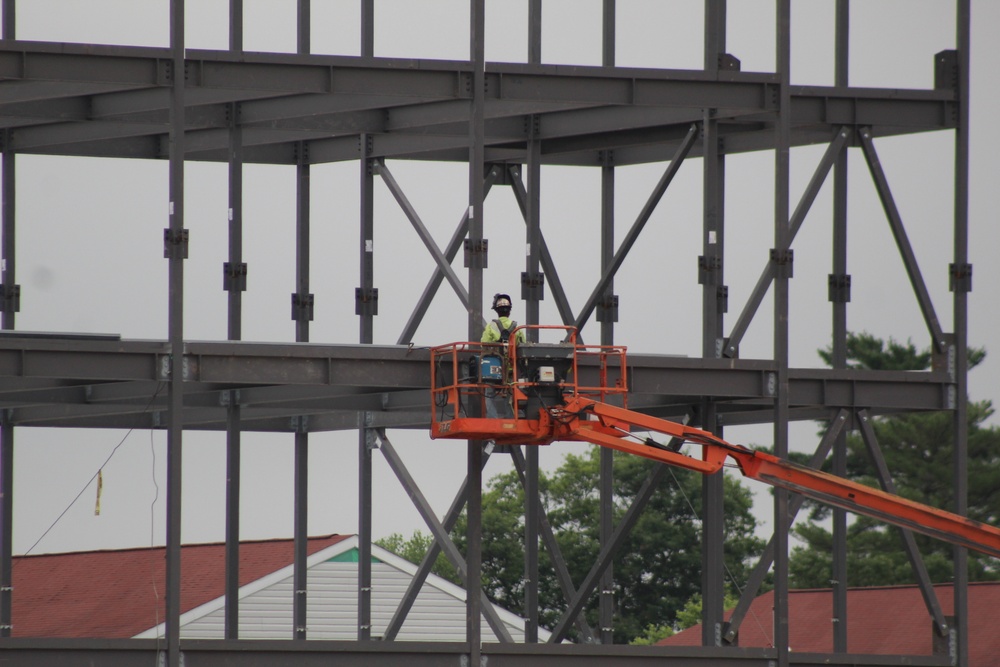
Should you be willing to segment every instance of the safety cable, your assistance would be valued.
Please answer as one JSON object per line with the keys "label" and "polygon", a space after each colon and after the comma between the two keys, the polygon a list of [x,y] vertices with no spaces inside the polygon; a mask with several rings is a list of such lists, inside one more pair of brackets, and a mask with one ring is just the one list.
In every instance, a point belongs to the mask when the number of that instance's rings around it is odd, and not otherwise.
{"label": "safety cable", "polygon": [[[612,426],[613,429],[621,433],[623,437],[633,438],[639,442],[648,446],[677,453],[684,442],[684,438],[678,438],[676,446],[659,443],[649,437],[642,438],[628,430],[618,426]],[[667,465],[667,469],[675,485],[691,512],[692,516],[697,518],[698,514],[693,504],[676,477],[673,466],[665,463],[660,464]],[[743,596],[743,590],[732,571],[723,559],[723,566],[729,579],[739,595]],[[590,405],[576,412],[561,411],[564,419],[570,421],[578,417],[588,409],[592,409]],[[767,636],[767,633],[758,617],[751,608],[750,613],[760,630],[762,635]],[[730,446],[725,449],[738,450],[745,449],[737,446]],[[692,444],[705,446],[705,443],[693,441]],[[555,410],[550,409],[550,413],[556,419]],[[772,634],[770,643],[773,648],[774,642]]]}
{"label": "safety cable", "polygon": [[[668,471],[672,478],[677,489],[687,504],[693,516],[699,516],[690,499],[679,482],[674,472],[673,466],[668,466]],[[723,558],[722,563],[727,575],[740,597],[743,595],[743,590],[737,581],[735,576]],[[760,620],[750,607],[750,613],[762,634],[766,637],[768,635]],[[774,648],[774,638],[772,633],[770,640],[770,646]]]}
{"label": "safety cable", "polygon": [[[649,437],[642,438],[628,430],[617,426],[611,426],[625,437],[632,438],[648,446],[677,453],[684,442],[683,438],[678,438],[677,446],[665,445],[656,441]],[[668,466],[668,470],[675,485],[691,512],[692,516],[698,517],[696,509],[675,475],[674,466],[662,462],[662,464]],[[727,575],[738,594],[742,597],[743,591],[730,568],[723,559],[723,565]],[[760,630],[762,635],[767,636],[767,633],[760,620],[751,608],[750,613]],[[738,446],[732,446],[725,448],[740,451],[744,449]],[[705,443],[695,441],[691,443],[705,447]],[[769,643],[774,646],[773,635]],[[736,467],[727,465],[726,467]]]}
{"label": "safety cable", "polygon": [[[657,442],[648,437],[642,438],[620,427],[613,427],[626,436],[633,438],[649,446],[675,452],[679,451],[682,440],[674,447]],[[674,471],[674,466],[666,464],[676,487],[694,517],[698,516],[696,509],[677,478]],[[742,597],[743,591],[730,568],[723,559],[723,566],[727,575],[738,594]],[[760,630],[762,635],[767,636],[767,632],[751,607],[750,613]],[[726,449],[740,450],[739,446],[733,446]],[[771,648],[774,646],[773,635],[770,639]],[[693,444],[704,446],[704,443],[694,442]]]}
{"label": "safety cable", "polygon": [[[677,446],[667,445],[657,442],[649,437],[642,438],[628,430],[618,426],[611,426],[623,436],[634,439],[641,443],[651,447],[677,453],[684,442],[684,438],[678,438]],[[674,466],[661,462],[661,465],[665,465],[677,489],[694,517],[698,517],[697,511],[675,475]],[[729,579],[739,595],[742,596],[743,592],[734,574],[723,559],[723,566]],[[767,633],[759,619],[751,609],[750,613],[763,635],[767,636]],[[704,446],[702,442],[693,442],[693,444]],[[773,648],[774,643],[772,635],[770,643]],[[731,449],[738,449],[736,446]]]}

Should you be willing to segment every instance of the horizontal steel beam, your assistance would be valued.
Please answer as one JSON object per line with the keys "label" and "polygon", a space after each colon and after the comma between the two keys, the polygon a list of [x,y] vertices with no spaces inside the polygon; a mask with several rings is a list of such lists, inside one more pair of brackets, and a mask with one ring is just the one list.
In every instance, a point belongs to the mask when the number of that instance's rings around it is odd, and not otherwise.
{"label": "horizontal steel beam", "polygon": [[[429,350],[405,346],[276,344],[237,342],[188,342],[183,351],[185,423],[191,429],[224,430],[230,390],[236,390],[245,429],[264,431],[321,431],[357,428],[360,412],[372,412],[381,426],[396,428],[428,428]],[[166,342],[148,341],[27,338],[0,336],[0,403],[16,426],[162,428],[170,353]],[[662,416],[680,415],[707,398],[717,402],[724,423],[757,423],[771,420],[776,378],[774,363],[768,360],[710,359],[630,354],[629,401],[634,409]],[[793,419],[821,419],[840,408],[864,408],[875,414],[897,411],[949,409],[951,381],[947,373],[810,369],[790,369],[789,388]],[[598,384],[597,369],[583,363],[580,369],[581,384]]]}
{"label": "horizontal steel beam", "polygon": [[[288,54],[233,54],[223,51],[189,50],[186,65],[186,148],[188,160],[227,161],[229,114],[235,112],[243,131],[244,161],[290,164],[298,159],[292,147],[299,142],[310,142],[309,161],[315,163],[357,159],[357,137],[363,133],[373,136],[372,157],[466,161],[472,74],[469,62]],[[599,152],[613,150],[616,165],[660,161],[672,152],[681,131],[711,108],[724,136],[723,151],[729,153],[773,148],[776,77],[770,74],[730,72],[716,78],[701,71],[489,63],[486,70],[485,142],[491,161],[524,161],[529,117],[536,120],[544,164],[596,165]],[[6,148],[22,153],[163,159],[173,73],[171,55],[167,49],[4,41],[0,46],[0,128],[12,128]],[[826,142],[834,127],[870,125],[874,136],[954,128],[955,94],[951,89],[913,90],[795,86],[790,88],[792,145]]]}
{"label": "horizontal steel beam", "polygon": [[[181,640],[182,663],[188,667],[268,667],[291,664],[307,667],[335,664],[355,665],[375,663],[385,667],[433,667],[468,663],[468,645],[463,643],[425,642],[391,642],[243,640]],[[774,649],[741,648],[633,646],[589,644],[484,644],[481,649],[483,663],[495,667],[595,667],[612,664],[634,667],[770,667],[776,660]],[[163,650],[162,642],[151,640],[0,639],[0,650],[10,664],[29,664],[35,667],[61,667],[68,664],[98,664],[109,667],[145,667],[156,662],[157,652]],[[789,653],[789,667],[882,667],[905,665],[912,667],[945,667],[950,664],[948,656],[916,656]]]}

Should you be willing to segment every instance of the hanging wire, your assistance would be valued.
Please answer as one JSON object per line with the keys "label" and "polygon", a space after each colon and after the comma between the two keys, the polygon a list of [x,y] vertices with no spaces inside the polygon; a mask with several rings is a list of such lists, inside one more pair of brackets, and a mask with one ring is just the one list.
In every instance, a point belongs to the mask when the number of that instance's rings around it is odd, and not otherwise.
{"label": "hanging wire", "polygon": [[[119,449],[125,442],[135,429],[135,427],[131,427],[112,450],[98,469],[88,480],[78,493],[41,535],[22,555],[29,555],[40,543],[55,527],[82,496],[90,486],[98,477],[101,471],[111,460]],[[150,408],[165,384],[161,382],[147,404],[142,410],[142,414],[147,414]]]}
{"label": "hanging wire", "polygon": [[[676,487],[689,508],[693,516],[698,516],[693,504],[681,485],[675,474],[672,466],[667,468]],[[723,565],[727,575],[736,591],[741,597],[743,594],[743,590],[740,586],[735,576],[723,558]],[[750,613],[761,632],[762,635],[769,636],[760,620],[754,612],[751,605]],[[774,646],[773,633],[770,637],[770,646]]]}

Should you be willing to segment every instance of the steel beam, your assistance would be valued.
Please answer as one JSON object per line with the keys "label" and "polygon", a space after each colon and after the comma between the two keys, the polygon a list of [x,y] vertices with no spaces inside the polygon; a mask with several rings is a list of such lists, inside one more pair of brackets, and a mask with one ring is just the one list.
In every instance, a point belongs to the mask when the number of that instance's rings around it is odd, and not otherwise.
{"label": "steel beam", "polygon": [[[387,625],[383,637],[383,641],[394,641],[426,580],[435,564],[438,557],[442,552],[442,546],[436,539],[430,546],[419,566],[417,571],[411,579],[406,591],[400,601],[399,605]],[[441,523],[445,533],[450,534],[459,518],[468,498],[469,480],[465,479],[459,489],[450,507]],[[482,460],[483,466],[487,463],[492,452],[492,447],[483,454]]]}
{"label": "steel beam", "polygon": [[[777,92],[778,114],[774,128],[774,246],[779,254],[790,248],[792,239],[789,227],[789,205],[791,98],[789,89],[791,57],[791,0],[777,0],[775,11],[775,65],[780,84]],[[780,458],[787,458],[789,453],[789,412],[790,408],[789,385],[789,281],[791,267],[789,263],[787,271],[777,272],[774,283],[773,334],[773,358],[776,366],[774,404],[774,454]],[[773,642],[776,649],[776,667],[789,667],[789,533],[788,529],[789,493],[777,487],[774,492],[773,520],[774,526],[774,585]]]}
{"label": "steel beam", "polygon": [[691,125],[684,140],[678,148],[637,218],[623,240],[609,266],[604,270],[600,279],[577,317],[575,325],[581,331],[595,309],[598,301],[628,254],[680,167],[697,137],[697,125]]}
{"label": "steel beam", "polygon": [[[378,312],[378,294],[374,279],[374,242],[375,236],[374,213],[374,174],[376,163],[371,157],[372,137],[366,132],[358,136],[359,162],[359,228],[358,240],[359,284],[356,290],[355,314],[359,317],[359,344],[369,345],[373,342],[375,318]],[[373,450],[376,445],[376,433],[371,429],[375,422],[372,413],[366,412],[358,417],[358,517],[359,563],[357,583],[357,640],[368,642],[371,638],[372,587],[371,546],[373,535]],[[374,56],[374,0],[364,0],[361,4],[361,55],[368,58]]]}
{"label": "steel beam", "polygon": [[615,529],[610,541],[602,546],[599,555],[551,634],[548,643],[557,644],[565,640],[570,625],[581,612],[583,607],[594,591],[605,569],[610,565],[644,509],[665,475],[671,469],[665,464],[656,464],[644,481],[628,509]]}
{"label": "steel beam", "polygon": [[[540,272],[541,238],[541,161],[542,145],[539,130],[540,116],[530,115],[525,118],[527,125],[525,170],[527,177],[527,194],[524,220],[526,225],[526,247],[525,270],[522,276],[521,298],[525,303],[525,324],[539,325],[540,302],[544,297],[544,273]],[[526,465],[522,480],[525,502],[525,526],[524,595],[525,643],[538,643],[539,609],[539,530],[540,510],[539,487],[539,451],[531,447],[526,454]],[[528,63],[537,65],[542,63],[542,0],[528,0]],[[538,342],[538,330],[527,330],[528,342]]]}
{"label": "steel beam", "polygon": [[[850,300],[850,277],[847,272],[848,232],[848,160],[845,152],[841,151],[834,164],[833,187],[832,273],[829,279],[828,299],[832,302],[831,366],[836,369],[847,369],[847,304]],[[831,521],[833,542],[831,580],[833,613],[832,626],[834,653],[847,653],[849,628],[847,548],[847,511],[833,507]],[[850,0],[835,0],[834,77],[836,87],[847,87],[849,78],[850,14]],[[842,433],[835,440],[833,450],[832,473],[842,477],[847,476],[847,433]]]}
{"label": "steel beam", "polygon": [[[309,431],[322,430],[322,414],[352,411],[355,416],[342,423],[356,429],[358,412],[366,410],[388,419],[396,410],[420,410],[421,394],[429,384],[429,352],[404,346],[259,344],[235,342],[188,342],[180,359],[185,382],[184,408],[193,427],[225,429],[227,401],[222,395],[239,388],[241,412],[247,430],[259,430],[253,422],[295,413],[312,415]],[[141,423],[162,427],[155,414],[166,407],[162,401],[148,402],[160,382],[168,381],[170,358],[163,343],[144,341],[96,341],[5,337],[0,337],[0,405],[9,409],[14,424],[29,425],[133,427]],[[661,406],[684,406],[707,394],[718,398],[723,423],[740,423],[740,413],[759,412],[765,420],[775,390],[776,366],[770,361],[700,359],[630,354],[630,405],[649,412]],[[806,369],[789,370],[790,407],[800,409],[826,410],[829,417],[840,407],[868,408],[875,415],[893,411],[955,409],[950,397],[954,381],[947,371],[909,372]],[[580,370],[583,379],[597,372],[585,364]],[[291,431],[287,422],[279,430]],[[427,424],[425,415],[417,424]]]}
{"label": "steel beam", "polygon": [[185,37],[184,28],[185,0],[170,0],[170,72],[171,94],[169,144],[169,226],[165,231],[165,254],[168,259],[168,326],[169,332],[167,366],[169,370],[168,385],[166,555],[166,623],[165,630],[167,667],[180,667],[181,561],[182,458],[184,373],[183,368],[184,324],[184,261],[187,256],[187,231],[184,227],[184,161],[185,152],[184,107],[185,79],[179,74],[184,71]]}
{"label": "steel beam", "polygon": [[[300,54],[246,54],[190,50],[185,64],[188,72],[186,130],[208,127],[224,129],[224,106],[243,102],[248,145],[292,144],[334,133],[388,132],[387,137],[414,133],[409,142],[387,141],[375,156],[404,155],[463,159],[451,139],[468,135],[468,103],[472,74],[469,63]],[[656,145],[656,130],[694,122],[691,109],[711,108],[734,136],[725,142],[725,151],[759,150],[773,143],[764,135],[762,144],[746,143],[741,139],[773,124],[775,76],[728,72],[724,80],[696,72],[616,68],[567,68],[537,64],[490,64],[485,75],[488,89],[484,99],[484,144],[526,140],[523,120],[538,113],[538,135],[546,144],[542,159],[548,163],[586,163],[610,141],[619,147],[616,164],[663,160],[662,152],[644,155],[642,146]],[[4,101],[8,126],[20,128],[11,139],[12,145],[39,153],[158,157],[149,139],[165,134],[168,125],[170,52],[162,49],[13,43],[0,45],[0,77],[6,77]],[[877,136],[954,127],[955,90],[884,91],[841,87],[792,86],[790,106],[793,145],[811,141],[809,129],[849,124],[872,125]],[[225,160],[224,133],[192,140],[187,153],[193,159]],[[287,150],[250,152],[247,159],[288,163]],[[317,151],[315,159],[356,159],[356,154],[344,155]],[[67,114],[67,102],[83,102],[92,110]],[[17,105],[37,101],[30,109]]]}
{"label": "steel beam", "polygon": [[[778,248],[783,251],[789,250],[830,170],[841,155],[850,134],[845,126],[840,129],[822,157],[788,224],[789,231],[782,239],[788,245]],[[729,357],[737,356],[739,345],[775,277],[774,261],[769,261],[762,272],[725,345],[724,353]]]}
{"label": "steel beam", "polygon": [[[272,667],[292,663],[306,667],[318,667],[332,664],[367,664],[376,662],[387,667],[432,667],[460,663],[469,650],[463,643],[409,642],[374,643],[312,640],[298,643],[276,640],[185,640],[182,645],[185,664],[194,667]],[[567,667],[571,666],[597,667],[611,663],[628,667],[770,667],[776,658],[774,649],[744,648],[651,647],[586,645],[516,644],[485,644],[481,650],[489,665],[503,667]],[[29,640],[7,639],[0,642],[5,658],[15,664],[30,664],[34,667],[60,667],[67,664],[99,664],[111,667],[145,667],[156,661],[158,648],[156,640]],[[818,654],[793,654],[790,667],[888,667],[904,664],[910,667],[949,667],[949,656],[833,656]]]}
{"label": "steel beam", "polygon": [[[396,344],[405,345],[410,343],[424,317],[446,274],[440,268],[436,268],[398,339]],[[469,213],[467,209],[462,217],[443,254],[445,260],[449,267],[463,246],[468,230]],[[489,170],[483,186],[484,198],[488,195],[498,176],[499,167],[495,166]]]}
{"label": "steel beam", "polygon": [[[467,311],[471,309],[469,294],[453,269],[449,260],[437,245],[429,231],[382,159],[377,162],[377,171],[415,230],[426,248],[437,264],[437,270],[444,275]],[[480,328],[486,324],[482,321]]]}
{"label": "steel beam", "polygon": [[[948,626],[926,567],[912,531],[904,528],[899,528],[904,546],[904,550],[913,570],[913,574],[932,620],[936,633],[943,637],[948,635]],[[878,481],[883,490],[889,493],[898,494],[868,415],[867,411],[862,410],[857,412],[860,433],[873,463]]]}
{"label": "steel beam", "polygon": [[[571,324],[575,319],[564,288],[558,274],[556,266],[543,233],[539,229],[538,242],[538,248],[540,264],[547,277],[546,282],[548,283],[561,318],[564,324]],[[520,170],[516,165],[512,165],[508,171],[511,181],[511,188],[525,223],[528,224],[528,197],[527,190],[522,179]]]}
{"label": "steel beam", "polygon": [[[969,427],[968,418],[968,330],[969,322],[968,293],[972,290],[971,277],[972,266],[969,262],[969,213],[970,135],[969,126],[971,30],[971,0],[956,0],[956,28],[957,58],[956,69],[958,106],[954,150],[954,262],[952,266],[954,353],[954,365],[951,369],[955,380],[955,410],[953,414],[953,465],[954,513],[965,517],[968,512],[969,471],[968,466]],[[957,547],[953,551],[955,593],[954,602],[954,625],[957,631],[955,646],[958,667],[970,666],[969,607],[968,587],[969,579],[967,548]]]}
{"label": "steel beam", "polygon": [[[699,259],[699,282],[702,286],[702,357],[719,359],[722,355],[723,321],[727,300],[724,276],[725,259],[725,157],[722,152],[719,131],[720,123],[715,109],[705,109],[701,124],[701,135],[703,170],[702,254]],[[722,646],[722,634],[725,588],[724,542],[725,538],[724,479],[722,475],[709,475],[702,478],[702,571],[701,575],[702,613],[702,646]],[[704,69],[707,74],[717,76],[726,45],[726,0],[707,0],[704,7]],[[699,413],[703,428],[722,437],[722,430],[718,417],[718,404],[710,398],[701,403]]]}
{"label": "steel beam", "polygon": [[[308,469],[309,435],[306,427],[307,417],[300,415],[294,418],[295,426],[293,464],[293,546],[292,637],[297,640],[307,640],[308,587],[307,566],[308,547],[309,477]],[[292,318],[295,323],[295,342],[304,343],[309,341],[309,324],[313,317],[313,296],[310,290],[310,240],[311,224],[310,211],[311,173],[308,155],[308,143],[301,141],[296,144],[297,162],[296,166],[295,291],[292,295]],[[311,0],[296,0],[296,30],[297,54],[309,54],[311,38]]]}
{"label": "steel beam", "polygon": [[[484,173],[486,157],[485,120],[485,100],[487,89],[485,51],[485,0],[471,0],[469,15],[469,55],[468,64],[471,68],[471,93],[467,141],[469,229],[466,262],[468,281],[469,304],[467,319],[469,340],[478,340],[482,331],[483,307],[484,271],[488,264],[487,241],[484,237]],[[481,663],[482,565],[482,492],[483,448],[481,442],[467,441],[467,476],[469,483],[467,535],[466,608],[466,640],[468,644],[468,662],[474,666]],[[472,416],[477,416],[478,407],[473,407]]]}
{"label": "steel beam", "polygon": [[[528,225],[529,277],[548,261],[537,223],[538,167],[542,164],[602,165],[608,209],[615,165],[661,161],[684,146],[691,123],[703,122],[708,141],[688,147],[686,155],[706,158],[706,232],[723,232],[711,222],[721,205],[722,155],[775,149],[775,249],[789,249],[798,226],[787,217],[788,153],[793,146],[828,142],[832,133],[869,128],[860,140],[938,353],[951,353],[949,370],[903,375],[846,370],[846,302],[834,305],[834,371],[789,369],[787,276],[777,277],[773,361],[717,360],[711,345],[721,337],[719,295],[705,287],[703,360],[633,356],[632,404],[651,413],[677,415],[699,406],[708,425],[773,420],[778,453],[787,448],[787,422],[866,407],[872,415],[901,410],[948,409],[955,419],[955,510],[966,511],[967,293],[971,287],[968,259],[968,124],[969,0],[957,0],[957,78],[932,90],[878,90],[847,87],[847,0],[839,0],[835,86],[790,86],[789,0],[778,0],[776,73],[719,72],[717,57],[725,46],[725,0],[707,0],[705,62],[702,72],[614,67],[615,0],[604,0],[602,68],[541,64],[541,0],[530,1],[529,56],[526,64],[486,64],[484,0],[471,3],[470,58],[457,62],[374,57],[374,1],[361,0],[361,56],[309,55],[311,0],[300,0],[296,54],[246,54],[242,44],[242,0],[231,0],[229,52],[185,50],[182,0],[170,2],[171,37],[168,49],[14,42],[14,0],[2,0],[3,41],[0,45],[0,127],[4,131],[4,285],[13,286],[13,153],[170,159],[170,239],[181,241],[183,229],[183,166],[185,159],[296,165],[300,172],[319,162],[358,159],[361,141],[363,246],[372,242],[371,161],[393,157],[470,162],[468,238],[482,245],[484,163],[494,162],[510,174],[527,161],[529,188],[513,179]],[[168,662],[178,664],[181,647],[191,647],[187,662],[278,660],[289,649],[268,645],[248,658],[243,643],[179,644],[175,609],[179,571],[181,433],[186,429],[228,429],[237,442],[241,430],[291,431],[304,446],[308,431],[362,427],[361,443],[375,426],[426,428],[426,413],[413,398],[427,393],[427,351],[368,346],[245,346],[190,343],[183,341],[183,255],[169,254],[169,337],[162,342],[0,339],[0,489],[4,494],[3,530],[8,531],[13,425],[42,425],[167,428],[170,470],[168,508]],[[873,138],[955,128],[954,335],[944,333],[936,319],[874,149]],[[469,446],[470,524],[468,644],[449,649],[345,645],[302,648],[296,655],[305,661],[366,661],[376,649],[382,661],[462,660],[503,664],[620,661],[613,647],[483,648],[478,627],[482,448]],[[777,651],[667,653],[676,664],[757,664],[807,664],[813,659],[786,651],[785,543],[777,548]],[[957,665],[968,663],[967,566],[964,549],[955,553]],[[469,338],[475,340],[480,327],[485,252],[468,267]],[[835,188],[834,274],[846,276],[846,191]],[[613,262],[622,259],[603,253],[599,299],[612,297]],[[0,533],[0,589],[9,584],[10,536]],[[370,250],[361,250],[362,288],[373,293]],[[237,296],[230,292],[230,339],[240,338]],[[361,343],[372,343],[373,312],[362,315]],[[788,541],[781,518],[787,499],[779,492],[776,511],[779,539]],[[634,663],[663,659],[662,651],[628,653]],[[842,149],[834,158],[837,181],[847,183]],[[91,650],[84,644],[47,644],[53,651]],[[2,328],[13,329],[14,308],[4,307]],[[528,298],[528,321],[537,320],[537,298]],[[815,177],[803,201],[814,198],[823,180]],[[556,297],[564,321],[575,321],[567,304]],[[707,600],[706,629],[717,614],[713,600]],[[299,320],[296,339],[304,343],[307,320]],[[238,452],[228,466],[238,485]],[[602,340],[611,340],[611,322],[602,322]],[[846,652],[846,636],[837,635],[834,646]],[[149,661],[149,645],[131,645]],[[305,532],[297,509],[296,542]],[[361,519],[360,532],[370,536],[370,520]],[[226,541],[238,542],[238,533],[229,528]],[[305,463],[296,463],[297,477],[305,477]],[[239,557],[227,548],[230,570]],[[549,281],[557,295],[554,266]]]}
{"label": "steel beam", "polygon": [[[10,637],[12,633],[13,559],[13,529],[14,427],[9,413],[5,411],[0,417],[0,637]],[[9,288],[16,284],[16,254],[15,250],[16,230],[16,158],[8,146],[4,146],[0,163],[0,250],[3,259],[0,268],[0,292],[6,294]],[[16,315],[11,300],[5,298],[0,318],[0,329],[7,331],[14,329]],[[4,3],[4,39],[13,38],[13,1]],[[9,132],[5,132],[4,140],[9,139]]]}
{"label": "steel beam", "polygon": [[[381,442],[379,449],[416,508],[453,566],[463,578],[467,577],[469,569],[467,559],[463,558],[439,519],[435,515],[430,505],[401,460],[385,433],[384,429],[380,429],[377,434]],[[478,592],[481,598],[481,609],[495,635],[503,642],[512,642],[509,632],[485,593],[481,588]]]}
{"label": "steel beam", "polygon": [[[729,644],[736,644],[739,630],[773,563],[775,544],[775,537],[773,533],[760,557],[743,586],[738,604],[732,611],[729,619],[724,626],[722,640]],[[827,458],[833,445],[845,431],[849,414],[848,410],[841,410],[831,422],[808,464],[810,468],[819,469]],[[789,502],[788,513],[789,529],[805,499],[802,495],[793,495]]]}
{"label": "steel beam", "polygon": [[[542,506],[540,497],[536,495],[534,500],[539,529],[543,539],[566,602],[569,604],[574,598],[577,592],[566,563],[545,512]],[[523,487],[527,486],[527,464],[520,447],[512,447],[510,456]],[[594,643],[595,635],[583,614],[577,614],[574,622],[581,634],[581,640],[585,643]],[[601,643],[611,643],[601,637]],[[610,564],[606,572],[611,570]]]}
{"label": "steel beam", "polygon": [[932,344],[938,352],[944,352],[947,344],[932,302],[893,196],[873,142],[870,128],[863,128],[859,131],[863,152],[902,259],[930,335]]}
{"label": "steel beam", "polygon": [[[614,151],[606,151],[601,162],[601,183],[600,270],[602,274],[609,269],[614,260],[615,224],[615,172]],[[614,451],[607,448],[601,448],[599,466],[599,499],[600,505],[599,530],[601,548],[610,543],[614,533]],[[598,613],[601,644],[613,644],[614,602],[614,566],[611,562],[601,577]],[[614,345],[614,325],[618,318],[617,298],[614,293],[614,278],[608,281],[602,294],[597,317],[601,327],[600,340],[602,345]],[[613,67],[616,61],[616,0],[602,0],[602,66]],[[577,618],[584,619],[581,613]]]}
{"label": "steel beam", "polygon": [[[228,639],[239,639],[240,508],[241,494],[241,411],[238,391],[229,391],[228,396],[226,434],[226,530],[224,637]],[[228,318],[228,339],[239,340],[242,336],[242,293],[246,288],[247,273],[242,251],[243,231],[243,142],[239,104],[235,103],[228,106],[229,134],[229,160],[228,164],[229,190],[229,264],[224,269],[224,287],[227,291]],[[235,53],[243,50],[243,0],[229,0],[229,49]]]}

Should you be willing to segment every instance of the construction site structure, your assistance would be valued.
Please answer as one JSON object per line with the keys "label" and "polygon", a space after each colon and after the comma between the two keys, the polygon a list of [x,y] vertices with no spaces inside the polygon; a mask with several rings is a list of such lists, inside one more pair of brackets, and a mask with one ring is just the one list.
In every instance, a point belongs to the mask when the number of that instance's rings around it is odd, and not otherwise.
{"label": "construction site structure", "polygon": [[[707,431],[627,409],[627,365],[624,347],[578,345],[573,327],[554,327],[568,330],[564,339],[557,343],[518,342],[517,335],[504,345],[469,342],[449,344],[432,350],[431,388],[432,408],[431,437],[485,441],[506,445],[546,445],[559,441],[582,441],[707,475],[719,474],[730,458],[741,475],[830,505],[1000,558],[1000,529],[837,476],[787,461],[762,451],[731,443]],[[508,407],[506,415],[486,416],[486,404],[495,400]],[[701,449],[700,458],[680,450],[687,443]],[[657,442],[649,433],[669,436],[669,443]],[[589,375],[597,384],[588,384],[581,376]],[[499,361],[501,372],[492,371]]]}
{"label": "construction site structure", "polygon": [[[588,2],[599,15],[600,62],[589,66],[544,61],[542,0],[527,0],[527,55],[523,62],[487,62],[486,0],[468,0],[468,58],[378,57],[375,0],[357,0],[359,49],[350,55],[314,53],[314,0],[295,0],[295,53],[250,52],[244,45],[244,0],[228,0],[228,48],[188,49],[185,0],[163,0],[170,41],[164,47],[23,40],[17,30],[31,3],[0,0],[0,253],[0,656],[11,664],[200,665],[344,664],[537,666],[563,663],[735,667],[850,665],[969,666],[968,547],[996,553],[993,532],[977,525],[956,538],[968,510],[969,204],[971,0],[948,2],[955,37],[943,48],[928,45],[924,63],[932,86],[857,87],[850,83],[852,30],[873,11],[868,4],[834,0],[825,21],[833,58],[832,85],[793,84],[792,0],[756,3],[751,14],[773,27],[773,70],[749,73],[729,47],[737,4],[711,0],[699,4],[700,68],[623,67],[616,63],[627,2]],[[705,474],[702,489],[702,648],[613,646],[613,558],[631,527],[613,520],[611,453],[601,457],[601,552],[544,646],[538,642],[539,447],[556,436],[614,445],[707,472],[732,458],[743,472],[774,484],[773,537],[731,617],[724,617],[722,474]],[[166,631],[162,640],[18,639],[12,612],[16,435],[31,428],[147,430],[166,433]],[[800,656],[788,648],[789,530],[805,491],[854,509],[860,489],[844,482],[848,431],[858,431],[878,461],[881,451],[870,421],[882,414],[947,411],[953,423],[953,516],[932,530],[954,541],[954,610],[942,611],[911,534],[904,539],[935,635],[946,639],[949,655],[868,656],[851,654],[848,639],[846,512],[834,511],[832,653]],[[17,329],[45,296],[30,283],[18,229],[66,222],[25,218],[17,176],[26,158],[163,162],[168,195],[149,239],[166,264],[166,332],[154,340],[73,331],[72,323],[41,332]],[[408,592],[391,622],[372,633],[373,457],[383,456],[436,539],[416,582],[443,550],[467,574],[467,641],[452,646],[392,642],[420,585]],[[294,440],[294,610],[289,642],[251,642],[239,638],[241,435],[253,432],[283,433]],[[861,370],[848,365],[848,156],[871,178],[911,293],[892,295],[914,303],[935,359],[932,369],[912,372]],[[700,331],[698,353],[684,358],[671,349],[628,355],[614,342],[630,312],[622,287],[626,262],[682,166],[694,164],[701,177],[700,239],[695,255],[670,259],[687,267],[701,308],[670,320]],[[357,433],[349,465],[357,465],[359,556],[357,641],[309,643],[306,579],[310,441],[339,430]],[[194,430],[225,433],[225,638],[190,642],[181,638],[182,442]],[[487,267],[522,262],[520,302],[526,324],[540,325],[543,301],[551,299],[568,337],[569,362],[528,343],[498,365],[501,384],[536,352],[539,375],[512,386],[511,417],[487,417],[481,351],[461,344],[431,350],[412,344],[443,284],[463,338],[476,340],[482,330]],[[285,169],[295,183],[290,304],[283,300],[280,317],[294,334],[284,343],[244,341],[244,292],[254,285],[244,249],[244,167],[259,164]],[[480,624],[496,615],[481,586],[483,463],[496,452],[495,441],[524,471],[526,501],[525,644],[483,644]],[[951,256],[933,271],[950,286],[951,323],[943,325],[879,153],[884,139],[949,139],[948,159],[919,162],[954,205],[952,217],[932,231]],[[185,166],[197,162],[227,165],[226,252],[221,268],[227,328],[214,339],[193,341],[183,315],[199,302],[184,270],[201,242],[185,222]],[[790,361],[791,288],[797,236],[826,182],[833,190],[829,273],[811,299],[829,309],[832,368],[796,368]],[[359,206],[351,243],[357,250],[358,281],[328,287],[311,280],[311,176],[316,165],[354,163]],[[543,220],[542,167],[599,170],[600,208],[592,216],[600,250],[591,290],[581,299],[560,278],[554,249],[584,237],[584,221]],[[434,270],[396,339],[375,335],[376,317],[387,318],[393,287],[414,282],[410,271],[375,272],[376,187],[385,187],[426,249]],[[466,474],[445,517],[438,517],[391,442],[392,430],[466,439]],[[468,184],[450,241],[437,241],[392,171],[403,160],[467,164]],[[756,192],[771,247],[749,258],[726,225],[727,197],[739,154],[772,155],[766,186]],[[486,194],[509,187],[519,209],[517,258],[503,263],[484,232]],[[739,626],[766,576],[774,579],[774,647],[739,647]],[[336,344],[310,342],[312,321],[328,305],[316,296],[326,287],[348,297],[358,329]],[[813,457],[817,468],[833,453],[832,487],[787,462],[795,420],[827,424]],[[635,167],[644,165],[659,176],[628,229],[616,224],[615,198]],[[725,443],[724,427],[773,425],[773,457]],[[870,512],[921,530],[931,523],[875,494]],[[703,457],[686,456],[675,443],[633,442],[621,432],[640,429],[694,441]],[[793,207],[791,154],[802,149],[818,159]],[[81,249],[80,262],[114,262],[138,250],[114,247],[94,232],[96,247]],[[735,265],[762,266],[757,281],[730,310]],[[750,324],[762,320],[770,338],[765,354],[747,355]],[[675,289],[644,279],[637,303],[656,290],[659,304],[678,297]],[[465,509],[468,551],[460,553],[448,533]],[[559,645],[573,623],[586,629],[587,643]],[[581,610],[597,595],[599,623],[581,622]],[[901,33],[893,28],[877,37],[885,54]],[[282,262],[282,253],[270,248],[260,263]],[[649,2],[637,21],[670,4]],[[879,470],[882,487],[892,489],[891,473]],[[646,501],[637,497],[629,516],[641,514]],[[522,402],[540,418],[519,417]],[[473,383],[469,356],[480,356]],[[452,266],[462,253],[464,277]]]}

